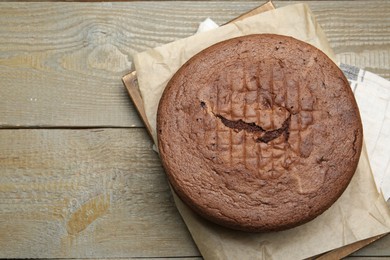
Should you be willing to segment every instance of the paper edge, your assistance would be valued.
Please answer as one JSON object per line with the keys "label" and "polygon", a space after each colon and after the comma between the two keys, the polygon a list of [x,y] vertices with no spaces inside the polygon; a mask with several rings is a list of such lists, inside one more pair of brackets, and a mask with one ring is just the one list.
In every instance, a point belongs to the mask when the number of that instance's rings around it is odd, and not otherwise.
{"label": "paper edge", "polygon": [[[318,29],[322,31],[322,29],[319,25],[319,22],[318,24],[315,20],[315,22],[312,22],[318,26],[315,27],[320,28]],[[308,10],[311,14],[313,18],[314,18],[313,14],[312,14],[310,9],[308,7]],[[351,244],[341,247],[344,248],[350,246],[348,245],[353,245]],[[330,252],[336,251],[339,249],[335,249]],[[368,158],[368,154],[367,157],[367,161],[369,162]],[[354,243],[360,242],[358,241]],[[359,248],[355,250],[361,249]],[[372,175],[372,170],[371,173]],[[323,259],[325,258],[320,258]],[[360,241],[362,241],[361,239]],[[334,56],[334,53],[333,54]]]}

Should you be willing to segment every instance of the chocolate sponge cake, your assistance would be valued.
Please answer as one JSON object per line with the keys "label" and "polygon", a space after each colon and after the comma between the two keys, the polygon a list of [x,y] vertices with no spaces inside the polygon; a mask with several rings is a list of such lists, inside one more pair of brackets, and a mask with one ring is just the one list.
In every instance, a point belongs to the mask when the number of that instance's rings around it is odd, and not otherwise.
{"label": "chocolate sponge cake", "polygon": [[308,222],[328,209],[339,197],[347,187],[357,167],[362,145],[362,125],[357,106],[348,82],[341,71],[323,52],[308,44],[287,36],[260,34],[240,37],[218,43],[197,54],[181,67],[169,82],[160,101],[157,119],[158,145],[162,161],[170,182],[179,197],[197,213],[218,224],[243,231],[270,231],[287,229]]}

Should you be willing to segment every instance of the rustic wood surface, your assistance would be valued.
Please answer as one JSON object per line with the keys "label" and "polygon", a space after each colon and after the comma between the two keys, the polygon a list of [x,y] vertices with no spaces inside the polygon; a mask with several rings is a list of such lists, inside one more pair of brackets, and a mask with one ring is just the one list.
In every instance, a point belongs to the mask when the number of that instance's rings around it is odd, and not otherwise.
{"label": "rustic wood surface", "polygon": [[[0,126],[5,127],[25,126],[34,127],[92,126],[137,127],[142,125],[121,82],[120,78],[132,67],[132,55],[137,52],[193,34],[199,22],[207,17],[213,17],[220,25],[257,6],[260,2],[174,2],[160,2],[156,3],[144,2],[132,3],[0,3],[0,73],[1,83]],[[390,1],[369,1],[370,5],[360,1],[316,1],[309,4],[325,31],[339,59],[343,62],[362,67],[390,79]],[[276,6],[284,6],[291,2],[275,2]]]}
{"label": "rustic wood surface", "polygon": [[[161,259],[175,257],[182,259],[202,259],[173,203],[166,180],[157,155],[152,150],[152,144],[121,82],[121,77],[132,68],[132,55],[136,52],[194,34],[199,22],[209,16],[221,25],[262,2],[230,2],[174,2],[66,3],[34,3],[0,2],[0,222],[0,257],[81,258],[140,258]],[[312,1],[308,3],[322,26],[340,61],[361,67],[390,79],[390,1],[324,1]],[[382,259],[390,256],[390,235],[351,255],[351,259]],[[275,1],[275,6],[280,7],[292,3]]]}
{"label": "rustic wood surface", "polygon": [[67,257],[72,258],[95,257],[113,257],[194,256],[199,255],[184,224],[173,203],[167,182],[156,153],[152,151],[152,145],[144,129],[129,128],[125,129],[34,129],[0,130],[1,164],[0,186],[0,257]]}

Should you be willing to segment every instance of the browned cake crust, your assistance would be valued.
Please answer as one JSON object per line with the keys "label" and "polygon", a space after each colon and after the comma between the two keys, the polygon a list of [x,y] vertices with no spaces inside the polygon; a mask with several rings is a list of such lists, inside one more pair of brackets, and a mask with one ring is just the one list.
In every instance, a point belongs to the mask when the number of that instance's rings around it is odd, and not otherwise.
{"label": "browned cake crust", "polygon": [[280,230],[296,226],[313,219],[331,206],[347,187],[356,169],[362,146],[362,126],[357,106],[348,82],[342,72],[323,52],[308,44],[286,36],[264,34],[239,37],[215,44],[196,55],[180,68],[167,85],[160,102],[157,119],[158,145],[163,164],[171,184],[181,199],[202,216],[216,223],[235,229],[247,231],[263,231]]}

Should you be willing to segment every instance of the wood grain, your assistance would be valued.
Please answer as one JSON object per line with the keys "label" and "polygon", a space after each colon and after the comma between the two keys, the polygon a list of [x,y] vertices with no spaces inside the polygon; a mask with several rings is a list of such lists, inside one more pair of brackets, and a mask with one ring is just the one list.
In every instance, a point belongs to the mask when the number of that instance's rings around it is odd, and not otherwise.
{"label": "wood grain", "polygon": [[[260,2],[177,2],[173,4],[168,2],[94,3],[3,3],[0,6],[0,93],[2,99],[0,105],[0,127],[93,127],[102,126],[125,127],[136,127],[143,126],[121,82],[121,77],[132,68],[132,54],[194,34],[199,21],[211,16],[217,23],[222,24],[257,6]],[[390,1],[370,1],[369,7],[364,1],[310,1],[309,4],[325,31],[340,61],[362,67],[390,79],[390,19],[388,15],[390,8]],[[276,7],[284,6],[292,2],[275,1]]]}
{"label": "wood grain", "polygon": [[376,257],[374,256],[381,257],[385,257],[390,258],[390,236],[389,234],[384,237],[366,247],[365,247],[354,253],[350,256],[369,257]]}
{"label": "wood grain", "polygon": [[322,255],[313,259],[320,260],[324,260],[341,259],[346,257],[359,250],[360,249],[369,245],[385,236],[385,233],[384,235],[380,235],[362,240],[353,243],[348,245],[348,246],[343,247],[336,250],[333,250]]}
{"label": "wood grain", "polygon": [[[210,17],[222,24],[259,5],[259,1],[247,2],[174,2],[86,3],[0,3],[0,128],[17,128],[0,131],[0,257],[101,258],[119,259],[166,258],[200,259],[199,253],[174,206],[158,157],[151,150],[151,143],[144,129],[131,128],[143,126],[121,82],[121,77],[132,68],[132,54],[193,34],[200,20]],[[339,59],[343,62],[362,67],[390,79],[390,1],[351,1],[309,1],[310,6],[327,35]],[[390,235],[353,254],[351,259],[374,259],[390,255]],[[99,126],[124,129],[40,129],[15,129],[26,127],[70,128]],[[275,1],[278,8],[295,2]]]}
{"label": "wood grain", "polygon": [[145,105],[140,92],[138,82],[137,76],[137,72],[135,70],[130,73],[126,74],[122,79],[124,85],[127,90],[130,97],[139,115],[139,116],[143,123],[146,131],[147,131],[151,139],[153,139],[152,130],[147,118],[145,110]]}
{"label": "wood grain", "polygon": [[110,129],[68,130],[53,129],[49,130],[0,130],[0,226],[0,258],[63,258],[170,257],[200,256],[173,203],[167,183],[157,155],[151,150],[151,142],[143,129]]}
{"label": "wood grain", "polygon": [[[78,130],[44,129],[0,130],[0,217],[0,257],[9,258],[17,257],[84,258],[147,257],[169,257],[200,256],[173,203],[167,183],[158,157],[152,150],[148,135],[144,129],[129,129],[88,129]],[[389,235],[357,253],[353,256],[389,256]]]}

